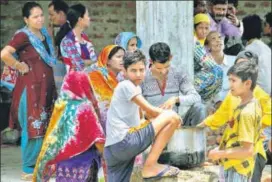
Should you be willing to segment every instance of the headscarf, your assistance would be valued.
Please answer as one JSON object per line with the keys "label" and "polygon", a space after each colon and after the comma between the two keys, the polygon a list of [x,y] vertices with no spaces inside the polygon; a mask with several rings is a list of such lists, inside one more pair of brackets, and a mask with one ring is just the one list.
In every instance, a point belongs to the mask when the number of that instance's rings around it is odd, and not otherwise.
{"label": "headscarf", "polygon": [[[205,22],[206,23],[210,24],[210,20],[208,15],[206,14],[200,13],[194,16],[194,25]],[[204,43],[206,38],[202,39],[199,39],[196,34],[196,32],[194,32],[194,35],[198,40],[203,47],[204,45]]]}
{"label": "headscarf", "polygon": [[35,166],[33,181],[47,181],[53,172],[51,166],[63,161],[71,158],[86,151],[95,143],[105,143],[105,137],[97,115],[95,111],[96,104],[96,100],[94,99],[87,73],[71,71],[65,76],[63,85],[61,91],[60,96],[56,102],[44,140],[43,145]]}
{"label": "headscarf", "polygon": [[142,42],[141,40],[135,33],[131,32],[121,32],[120,35],[119,33],[115,39],[114,43],[122,47],[126,50],[127,50],[129,41],[133,38],[136,37],[137,39],[137,47],[138,49],[142,47]]}
{"label": "headscarf", "polygon": [[195,25],[199,23],[204,22],[210,24],[210,20],[207,14],[204,14],[200,13],[194,16],[194,25]]}
{"label": "headscarf", "polygon": [[108,70],[107,65],[109,55],[113,48],[117,47],[119,45],[108,45],[102,50],[98,58],[98,67],[96,70],[89,73],[89,77],[91,81],[91,85],[93,89],[94,93],[95,96],[98,102],[98,106],[100,111],[101,119],[101,123],[105,132],[105,126],[107,111],[109,107],[114,90],[118,83],[116,76],[116,75]]}

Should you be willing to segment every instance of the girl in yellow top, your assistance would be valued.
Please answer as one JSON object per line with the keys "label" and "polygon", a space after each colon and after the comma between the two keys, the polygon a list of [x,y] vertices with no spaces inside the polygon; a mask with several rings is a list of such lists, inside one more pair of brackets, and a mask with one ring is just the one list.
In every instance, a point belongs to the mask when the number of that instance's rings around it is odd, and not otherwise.
{"label": "girl in yellow top", "polygon": [[195,38],[199,41],[202,46],[204,46],[204,43],[207,35],[209,34],[210,30],[210,20],[207,14],[203,14],[201,13],[194,16],[194,34]]}

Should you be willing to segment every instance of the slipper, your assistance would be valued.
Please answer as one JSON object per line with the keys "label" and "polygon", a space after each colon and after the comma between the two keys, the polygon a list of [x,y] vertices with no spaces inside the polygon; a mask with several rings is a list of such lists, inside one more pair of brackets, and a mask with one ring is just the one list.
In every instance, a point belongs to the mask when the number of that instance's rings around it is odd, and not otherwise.
{"label": "slipper", "polygon": [[170,166],[171,165],[167,165],[167,167],[160,172],[155,176],[149,177],[143,177],[143,180],[156,180],[160,179],[164,177],[175,177],[179,174],[180,170],[178,168]]}
{"label": "slipper", "polygon": [[22,180],[27,181],[32,181],[33,177],[33,174],[22,173],[21,178]]}

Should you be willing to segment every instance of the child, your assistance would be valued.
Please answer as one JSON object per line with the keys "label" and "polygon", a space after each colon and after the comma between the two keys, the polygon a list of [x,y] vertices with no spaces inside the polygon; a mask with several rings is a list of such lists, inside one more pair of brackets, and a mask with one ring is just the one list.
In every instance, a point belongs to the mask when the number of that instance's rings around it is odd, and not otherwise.
{"label": "child", "polygon": [[[167,176],[177,176],[179,172],[178,168],[158,164],[157,161],[162,151],[170,139],[174,132],[181,124],[181,119],[174,111],[165,111],[151,105],[145,100],[141,94],[141,90],[140,85],[144,78],[145,74],[145,63],[146,59],[142,52],[138,50],[132,53],[127,53],[124,58],[124,66],[127,79],[119,83],[115,89],[107,116],[106,131],[106,140],[104,152],[104,156],[107,164],[108,176],[108,182],[129,182],[133,168],[135,157],[142,152],[153,143],[151,150],[146,160],[142,172],[143,179],[155,179]],[[140,125],[140,114],[139,109],[143,110],[150,116],[154,118],[151,122],[146,122]]]}
{"label": "child", "polygon": [[218,149],[211,150],[208,155],[209,158],[215,160],[219,160],[224,168],[224,178],[225,182],[233,181],[238,182],[250,181],[252,176],[255,162],[255,157],[257,149],[256,144],[260,139],[261,122],[260,122],[262,114],[261,108],[259,104],[253,97],[253,91],[256,85],[257,75],[258,71],[256,65],[248,61],[238,63],[231,67],[228,73],[229,78],[230,82],[230,86],[231,92],[233,96],[240,97],[241,101],[240,105],[234,110],[233,117],[229,122],[227,127],[225,130],[222,140]]}
{"label": "child", "polygon": [[140,49],[142,46],[142,42],[141,40],[135,33],[131,32],[120,32],[122,33],[118,34],[114,42],[114,44],[116,44],[123,47],[126,51],[131,52],[135,51],[136,49]]}
{"label": "child", "polygon": [[207,14],[203,14],[201,13],[194,16],[194,27],[195,33],[194,31],[195,38],[199,41],[202,46],[204,46],[204,43],[206,38],[210,31],[210,20]]}

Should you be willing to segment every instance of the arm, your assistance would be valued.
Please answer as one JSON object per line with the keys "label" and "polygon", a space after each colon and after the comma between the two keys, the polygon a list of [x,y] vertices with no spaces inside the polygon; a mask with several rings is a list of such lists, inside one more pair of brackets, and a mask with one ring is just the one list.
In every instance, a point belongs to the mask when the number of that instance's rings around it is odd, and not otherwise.
{"label": "arm", "polygon": [[225,124],[228,121],[231,114],[232,113],[229,113],[232,108],[229,107],[231,107],[233,103],[232,102],[232,97],[231,93],[228,93],[228,94],[224,100],[221,105],[218,109],[214,114],[207,117],[203,122],[198,125],[200,127],[208,126],[209,127],[213,130],[215,130],[219,128]]}
{"label": "arm", "polygon": [[243,142],[241,142],[241,147],[238,147],[225,150],[220,150],[214,149],[216,150],[211,150],[208,155],[209,158],[215,160],[222,159],[220,158],[237,159],[242,159],[250,157],[252,157],[254,153],[254,148],[253,143]]}
{"label": "arm", "polygon": [[12,67],[17,70],[23,74],[28,72],[29,70],[29,68],[27,64],[23,62],[21,62],[18,60],[16,60],[12,54],[14,54],[16,52],[15,48],[12,47],[8,45],[9,46],[6,46],[2,49],[1,54],[1,60],[8,66]]}
{"label": "arm", "polygon": [[184,95],[180,95],[178,100],[180,104],[186,105],[189,106],[195,104],[193,103],[201,102],[201,100],[200,96],[195,89],[193,85],[189,80],[188,76],[186,74],[178,73],[180,77],[179,82],[179,88],[180,92]]}
{"label": "arm", "polygon": [[265,127],[271,126],[271,98],[263,89],[258,86],[254,89],[254,96],[259,102],[261,106],[262,110],[262,119],[261,117],[262,128],[267,128]]}
{"label": "arm", "polygon": [[152,117],[156,117],[164,110],[157,107],[155,107],[150,104],[146,101],[142,95],[137,95],[135,96],[130,100],[139,106],[142,110],[146,112]]}
{"label": "arm", "polygon": [[238,19],[239,23],[240,26],[238,27],[235,25],[230,21],[226,18],[225,18],[222,23],[222,31],[224,35],[228,36],[241,37],[243,33],[243,26],[241,22]]}

